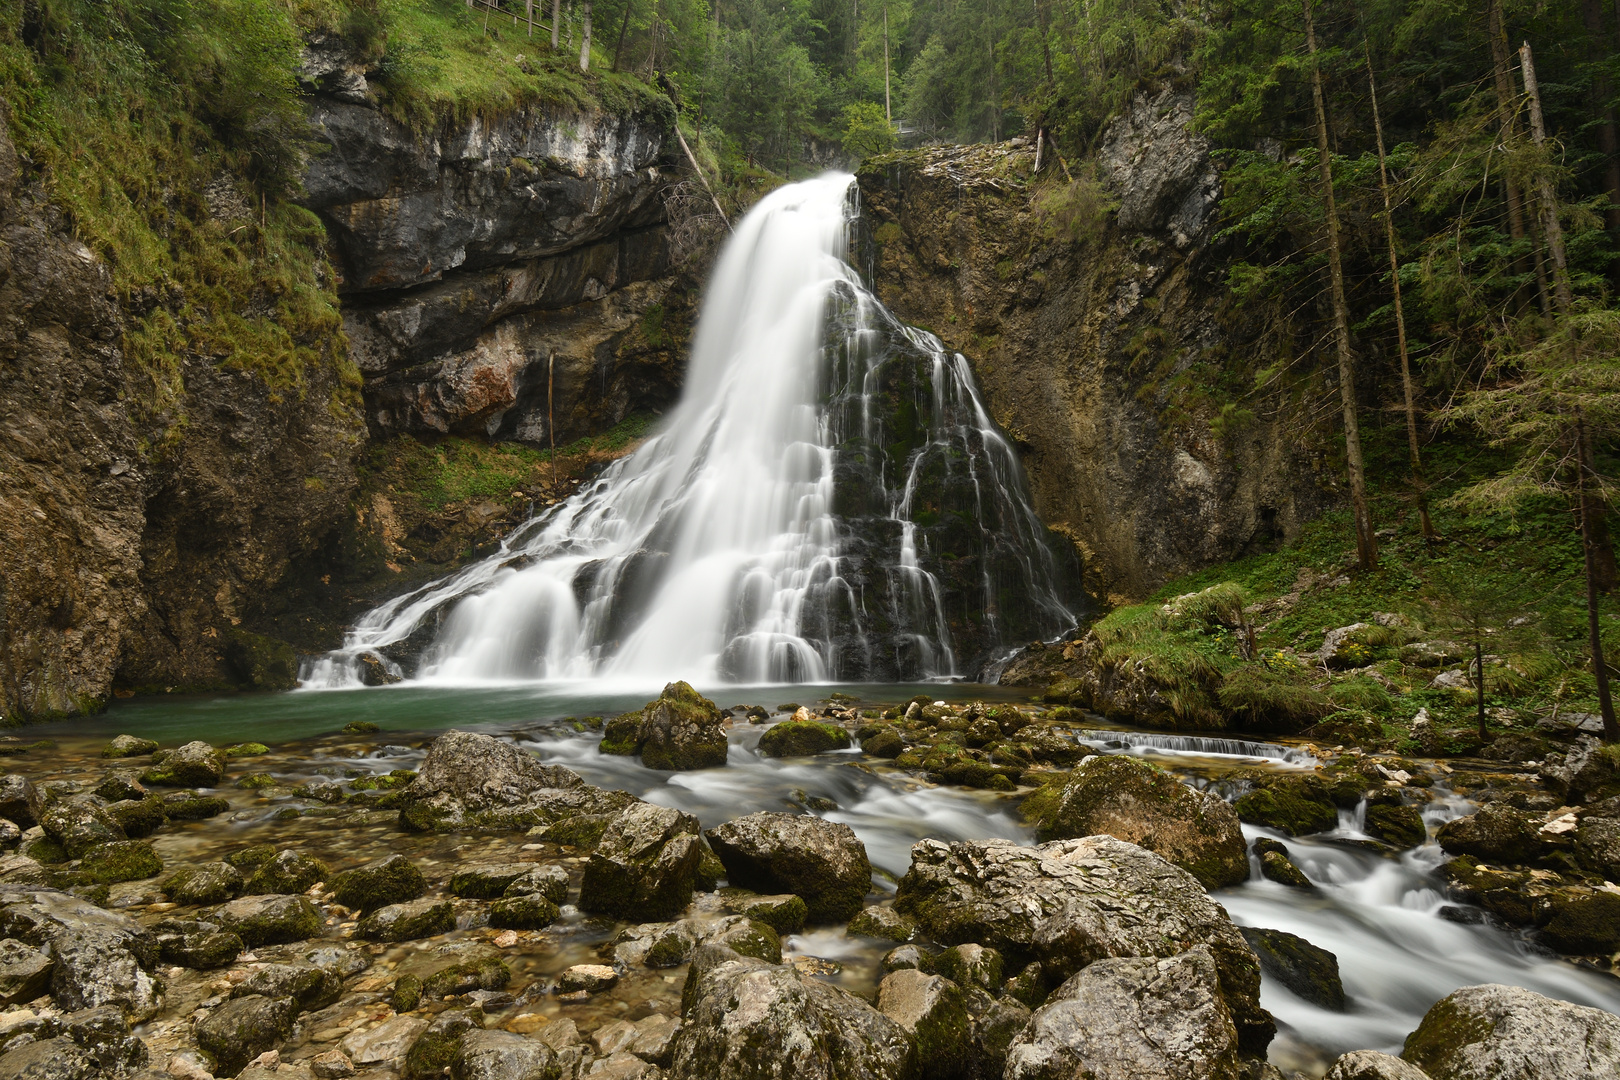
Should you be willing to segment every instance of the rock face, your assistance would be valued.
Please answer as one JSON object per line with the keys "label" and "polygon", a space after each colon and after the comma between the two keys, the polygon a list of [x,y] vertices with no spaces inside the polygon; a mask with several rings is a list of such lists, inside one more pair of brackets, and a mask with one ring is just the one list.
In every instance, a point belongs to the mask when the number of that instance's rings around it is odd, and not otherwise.
{"label": "rock face", "polygon": [[1002,840],[943,843],[926,839],[913,847],[911,868],[899,884],[895,908],[914,916],[933,939],[944,944],[975,943],[999,950],[1014,967],[1038,959],[1048,980],[1061,980],[1101,959],[1126,957],[1168,958],[1194,945],[1209,945],[1219,976],[1221,992],[1246,1050],[1262,1050],[1275,1032],[1274,1020],[1259,1004],[1260,968],[1257,958],[1236,927],[1191,875],[1140,847],[1108,837],[1089,837],[1024,847]]}
{"label": "rock face", "polygon": [[1071,774],[1050,821],[1043,823],[1040,835],[1045,840],[1106,834],[1151,850],[1190,873],[1209,889],[1246,881],[1249,872],[1247,849],[1238,817],[1229,804],[1214,794],[1193,790],[1173,776],[1125,756],[1099,756],[1081,764]]}
{"label": "rock face", "polygon": [[914,1048],[903,1028],[859,998],[837,987],[802,975],[790,965],[775,966],[731,953],[729,960],[693,966],[686,991],[691,1004],[675,1042],[671,1074],[675,1077],[715,1080],[889,1080],[911,1074]]}
{"label": "rock face", "polygon": [[766,892],[791,892],[804,899],[810,922],[847,922],[860,911],[871,886],[871,866],[864,846],[848,826],[809,816],[764,811],[729,821],[706,833],[711,844],[727,871],[728,880],[734,885]]}
{"label": "rock face", "polygon": [[1620,1073],[1620,1017],[1601,1010],[1557,1001],[1518,987],[1488,984],[1463,988],[1438,1001],[1407,1040],[1401,1056],[1436,1080],[1594,1080]]}
{"label": "rock face", "polygon": [[600,751],[607,754],[638,755],[649,768],[673,771],[725,766],[726,762],[727,740],[721,714],[714,702],[701,696],[687,682],[679,681],[665,686],[658,700],[649,703],[641,709],[617,717],[606,725]]}
{"label": "rock face", "polygon": [[1221,992],[1215,960],[1209,948],[1201,945],[1171,958],[1114,959],[1097,961],[1065,982],[1032,1017],[1009,1046],[1005,1080],[1069,1080],[1072,1076],[1148,1080],[1236,1080],[1238,1036]]}
{"label": "rock face", "polygon": [[1070,189],[1056,212],[1035,195],[1033,144],[931,148],[874,158],[858,174],[876,292],[900,319],[931,328],[971,363],[990,412],[1019,448],[1037,513],[1082,552],[1091,593],[1121,599],[1143,597],[1177,574],[1283,543],[1334,498],[1329,428],[1309,425],[1287,409],[1232,429],[1211,428],[1215,405],[1178,396],[1161,373],[1264,348],[1262,324],[1229,317],[1225,274],[1209,241],[1218,186],[1204,139],[1185,129],[1192,103],[1182,94],[1139,97],[1103,139],[1102,170],[1108,190],[1086,181]]}

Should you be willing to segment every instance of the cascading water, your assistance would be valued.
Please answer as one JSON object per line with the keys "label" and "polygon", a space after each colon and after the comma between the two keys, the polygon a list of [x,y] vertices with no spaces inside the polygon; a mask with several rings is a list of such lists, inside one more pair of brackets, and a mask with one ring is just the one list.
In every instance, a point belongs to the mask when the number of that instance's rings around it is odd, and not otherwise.
{"label": "cascading water", "polygon": [[844,258],[855,210],[853,178],[831,174],[773,191],[743,220],[719,260],[697,328],[685,394],[659,433],[570,499],[515,530],[496,556],[366,613],[339,651],[305,666],[303,683],[314,688],[359,685],[364,657],[433,681],[606,678],[652,686],[672,678],[734,683],[923,679],[956,675],[983,664],[1008,643],[1055,635],[1076,622],[1063,597],[1073,568],[1031,510],[1014,451],[983,410],[966,362],[931,335],[899,324],[866,289]]}

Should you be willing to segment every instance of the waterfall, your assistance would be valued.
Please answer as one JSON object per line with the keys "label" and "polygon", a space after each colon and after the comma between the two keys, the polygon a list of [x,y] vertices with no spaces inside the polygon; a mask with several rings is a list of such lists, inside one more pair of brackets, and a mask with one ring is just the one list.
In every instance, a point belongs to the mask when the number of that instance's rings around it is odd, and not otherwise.
{"label": "waterfall", "polygon": [[368,657],[397,675],[438,682],[603,679],[654,686],[670,680],[747,683],[930,679],[970,674],[1008,644],[1058,634],[1076,622],[1067,602],[1073,555],[1056,545],[1029,505],[1017,455],[983,409],[967,363],[930,334],[902,325],[869,293],[845,258],[858,208],[852,176],[830,174],[772,191],[741,221],[718,261],[698,320],[684,395],[654,436],[573,496],[515,529],[494,556],[376,608],[361,618],[339,651],[306,663],[301,678],[307,687],[358,686]]}
{"label": "waterfall", "polygon": [[1154,753],[1203,757],[1232,757],[1314,769],[1320,762],[1305,749],[1272,743],[1217,737],[1083,729],[1076,733],[1076,741],[1107,753],[1123,753],[1135,756],[1150,756]]}

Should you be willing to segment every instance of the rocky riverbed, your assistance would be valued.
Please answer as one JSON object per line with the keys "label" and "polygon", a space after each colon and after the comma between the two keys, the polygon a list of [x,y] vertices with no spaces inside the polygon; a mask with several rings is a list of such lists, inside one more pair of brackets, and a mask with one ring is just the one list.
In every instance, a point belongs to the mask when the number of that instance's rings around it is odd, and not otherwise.
{"label": "rocky riverbed", "polygon": [[[829,700],[723,709],[681,683],[619,717],[574,717],[404,736],[365,722],[276,745],[56,735],[0,741],[13,771],[0,780],[0,1077],[489,1078],[971,1077],[1400,1078],[1613,1076],[1620,1067],[1620,986],[1607,987],[1620,936],[1618,781],[1608,755],[1570,731],[1523,761],[1411,760],[1332,747],[1128,733],[1076,710],[1018,703]],[[1376,963],[1434,968],[1448,984],[1394,972],[1375,987],[1347,893],[1406,875],[1397,904],[1423,920],[1388,933]]]}

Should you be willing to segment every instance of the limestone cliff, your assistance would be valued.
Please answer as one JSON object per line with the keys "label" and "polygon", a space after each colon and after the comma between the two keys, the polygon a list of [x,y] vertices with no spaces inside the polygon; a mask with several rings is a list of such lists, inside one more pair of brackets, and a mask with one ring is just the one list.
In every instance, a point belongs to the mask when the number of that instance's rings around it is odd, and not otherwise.
{"label": "limestone cliff", "polygon": [[1176,574],[1280,544],[1331,501],[1336,472],[1321,434],[1289,409],[1254,409],[1244,424],[1214,425],[1217,405],[1177,390],[1244,352],[1263,329],[1243,322],[1227,303],[1221,247],[1211,239],[1220,180],[1204,140],[1188,132],[1191,98],[1171,92],[1138,101],[1109,131],[1095,163],[1074,163],[1076,182],[1062,182],[1049,152],[1037,177],[1033,142],[909,151],[870,160],[858,175],[870,235],[867,266],[881,299],[904,320],[926,327],[969,358],[993,415],[1020,446],[1038,513],[1080,549],[1093,593],[1114,600],[1141,597]]}

